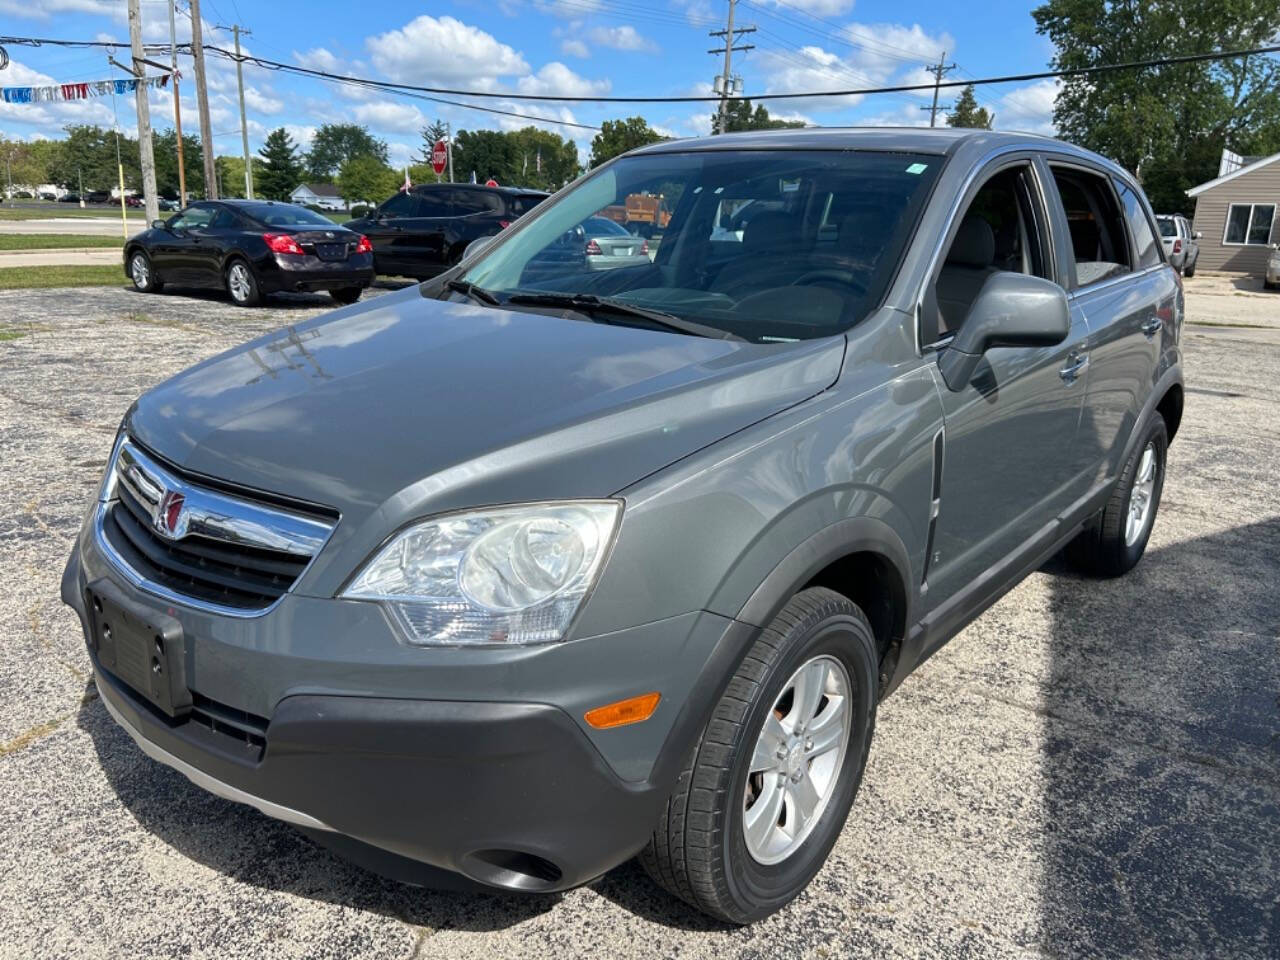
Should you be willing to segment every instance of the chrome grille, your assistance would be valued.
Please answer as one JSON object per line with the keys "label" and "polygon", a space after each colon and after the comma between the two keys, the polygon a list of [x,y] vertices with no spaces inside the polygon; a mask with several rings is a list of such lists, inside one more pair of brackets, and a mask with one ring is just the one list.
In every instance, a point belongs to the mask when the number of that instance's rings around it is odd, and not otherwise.
{"label": "chrome grille", "polygon": [[290,510],[242,496],[226,493],[181,476],[127,439],[118,446],[98,512],[99,542],[118,567],[142,588],[171,600],[241,615],[254,615],[269,607],[292,587],[333,530],[334,520]]}

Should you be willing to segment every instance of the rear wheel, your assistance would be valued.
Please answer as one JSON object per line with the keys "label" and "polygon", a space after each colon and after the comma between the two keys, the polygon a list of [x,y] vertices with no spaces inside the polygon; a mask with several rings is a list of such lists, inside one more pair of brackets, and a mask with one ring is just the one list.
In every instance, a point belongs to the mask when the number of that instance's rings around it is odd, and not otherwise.
{"label": "rear wheel", "polygon": [[262,297],[257,279],[251,267],[243,260],[237,259],[232,261],[226,268],[225,275],[225,284],[227,291],[235,303],[240,306],[254,306],[261,302]]}
{"label": "rear wheel", "polygon": [[342,305],[349,305],[355,303],[360,297],[363,292],[363,287],[345,287],[330,290],[329,293],[333,300]]}
{"label": "rear wheel", "polygon": [[1088,572],[1107,577],[1123,575],[1133,568],[1142,557],[1153,527],[1163,488],[1168,442],[1165,422],[1159,414],[1153,414],[1135,450],[1129,459],[1101,515],[1067,547],[1067,556],[1075,565]]}
{"label": "rear wheel", "polygon": [[163,287],[163,283],[156,278],[150,259],[142,250],[133,251],[129,262],[131,278],[134,286],[138,291],[148,293],[159,292]]}
{"label": "rear wheel", "polygon": [[1183,273],[1184,276],[1188,278],[1194,277],[1196,266],[1196,260],[1198,260],[1198,255],[1197,258],[1193,260],[1185,266]]}
{"label": "rear wheel", "polygon": [[749,923],[777,911],[804,889],[825,861],[845,821],[862,776],[873,732],[876,704],[877,650],[873,632],[863,612],[847,598],[822,587],[798,593],[760,635],[730,682],[679,779],[641,860],[650,876],[665,889],[707,913],[731,923]]}

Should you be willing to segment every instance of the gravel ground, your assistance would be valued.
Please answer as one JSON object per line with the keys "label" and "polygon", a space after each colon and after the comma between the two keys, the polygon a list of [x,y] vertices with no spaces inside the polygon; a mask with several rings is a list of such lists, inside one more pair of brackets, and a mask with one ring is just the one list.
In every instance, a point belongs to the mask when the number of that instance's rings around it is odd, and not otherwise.
{"label": "gravel ground", "polygon": [[105,288],[0,293],[0,330],[24,335],[0,341],[0,449],[6,466],[0,504],[0,888],[0,957],[515,957],[519,956],[738,957],[1280,956],[1280,548],[1279,332],[1190,326],[1186,331],[1188,410],[1171,454],[1161,513],[1146,559],[1128,578],[1106,582],[1081,580],[1053,560],[927,663],[883,707],[864,785],[830,862],[793,906],[750,929],[721,928],[661,894],[632,863],[564,897],[526,899],[433,892],[397,885],[350,867],[286,826],[203,792],[142,755],[93,695],[76,618],[58,602],[58,577],[121,416],[133,396],[174,371],[250,336],[327,308],[326,299],[299,297],[260,311],[238,310],[216,297],[150,297]]}

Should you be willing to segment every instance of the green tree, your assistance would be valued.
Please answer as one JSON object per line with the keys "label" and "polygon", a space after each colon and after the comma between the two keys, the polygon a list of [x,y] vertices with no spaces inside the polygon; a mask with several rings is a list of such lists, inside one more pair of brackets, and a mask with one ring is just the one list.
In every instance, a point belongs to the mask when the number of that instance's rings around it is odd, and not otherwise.
{"label": "green tree", "polygon": [[[72,190],[108,190],[118,185],[116,135],[111,130],[91,125],[70,125],[65,128],[66,136],[47,171],[51,182]],[[121,135],[119,140],[120,158],[127,188],[138,188],[141,179],[138,146],[134,139]]]}
{"label": "green tree", "polygon": [[[1280,150],[1280,63],[1272,57],[1259,57],[1115,71],[1065,79],[1055,104],[1054,119],[1062,137],[1108,156],[1138,175],[1157,211],[1192,210],[1185,189],[1215,177],[1223,146],[1241,153],[1268,153]],[[1054,68],[1078,68],[1163,57],[1197,51],[1241,49],[1269,44],[1280,29],[1280,9],[1273,0],[1222,0],[1190,4],[1165,0],[1120,3],[1115,0],[1049,0],[1032,12],[1038,30],[1057,47],[1052,61]]]}
{"label": "green tree", "polygon": [[396,192],[401,182],[396,173],[382,160],[369,154],[361,154],[347,160],[341,165],[336,183],[340,193],[348,205],[359,202],[374,204],[380,203]]}
{"label": "green tree", "polygon": [[52,152],[41,147],[46,144],[53,144],[57,141],[43,141],[27,142],[0,138],[0,159],[7,160],[8,170],[15,190],[24,190],[34,191],[42,184],[49,182],[48,171]]}
{"label": "green tree", "polygon": [[576,144],[550,131],[529,126],[519,130],[505,134],[512,144],[514,160],[518,160],[519,168],[512,173],[509,183],[549,190],[558,189],[579,175],[580,167]]}
{"label": "green tree", "polygon": [[994,114],[990,113],[983,107],[979,106],[974,92],[974,88],[971,83],[962,90],[947,118],[948,126],[962,128],[970,128],[991,129],[994,122]]}
{"label": "green tree", "polygon": [[330,182],[346,162],[358,156],[372,156],[385,165],[388,160],[387,143],[371,135],[365,126],[354,124],[324,124],[317,130],[307,156],[307,173],[312,181]]}
{"label": "green tree", "polygon": [[[178,170],[176,132],[171,128],[153,136],[153,148],[158,193],[163,196],[177,199],[180,185]],[[186,187],[189,194],[198,197],[204,195],[204,179],[199,136],[183,134],[183,156]]]}
{"label": "green tree", "polygon": [[[215,167],[219,181],[219,196],[231,199],[245,197],[244,159],[238,155],[215,156]],[[257,184],[266,171],[265,166],[259,157],[253,157],[253,175],[255,186],[255,193],[257,193]]]}
{"label": "green tree", "polygon": [[[726,120],[724,132],[732,132],[767,129],[801,128],[805,125],[803,121],[789,121],[771,117],[764,105],[760,104],[753,109],[750,100],[743,99],[730,101],[726,107]],[[712,125],[715,130],[719,123],[718,113],[712,115]]]}
{"label": "green tree", "polygon": [[473,172],[480,183],[492,177],[500,184],[508,185],[516,182],[515,178],[519,168],[519,153],[515,142],[503,132],[492,130],[481,130],[473,131],[459,130],[454,141],[453,154],[455,178],[466,181]]}
{"label": "green tree", "polygon": [[302,181],[305,172],[297,147],[288,132],[282,126],[269,133],[258,153],[265,164],[261,176],[254,174],[255,193],[268,199],[287,200]]}
{"label": "green tree", "polygon": [[429,166],[434,145],[438,140],[448,140],[449,125],[437,118],[421,129],[422,142],[420,162]]}
{"label": "green tree", "polygon": [[604,121],[600,132],[593,138],[591,146],[590,166],[594,167],[625,152],[666,138],[651,128],[645,119],[637,116],[622,120]]}

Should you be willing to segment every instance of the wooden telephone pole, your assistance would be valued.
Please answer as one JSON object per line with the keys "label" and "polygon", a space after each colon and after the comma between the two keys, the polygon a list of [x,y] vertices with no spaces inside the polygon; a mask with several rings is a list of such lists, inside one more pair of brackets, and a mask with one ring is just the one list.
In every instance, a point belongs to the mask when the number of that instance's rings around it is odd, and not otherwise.
{"label": "wooden telephone pole", "polygon": [[171,44],[171,77],[175,119],[176,137],[176,146],[179,181],[179,207],[186,207],[186,193],[183,137],[182,132],[179,81],[176,52],[176,37],[175,14],[176,0],[169,0],[168,9]]}
{"label": "wooden telephone pole", "polygon": [[200,0],[191,0],[192,48],[200,125],[206,199],[217,199],[219,194],[208,102],[200,9]]}
{"label": "wooden telephone pole", "polygon": [[[135,89],[138,127],[138,137],[146,214],[148,224],[159,217],[154,157],[149,114],[149,99],[146,85],[140,81]],[[144,54],[142,42],[142,29],[140,19],[140,0],[128,0],[128,19],[132,59],[132,74],[141,80],[144,75]]]}

